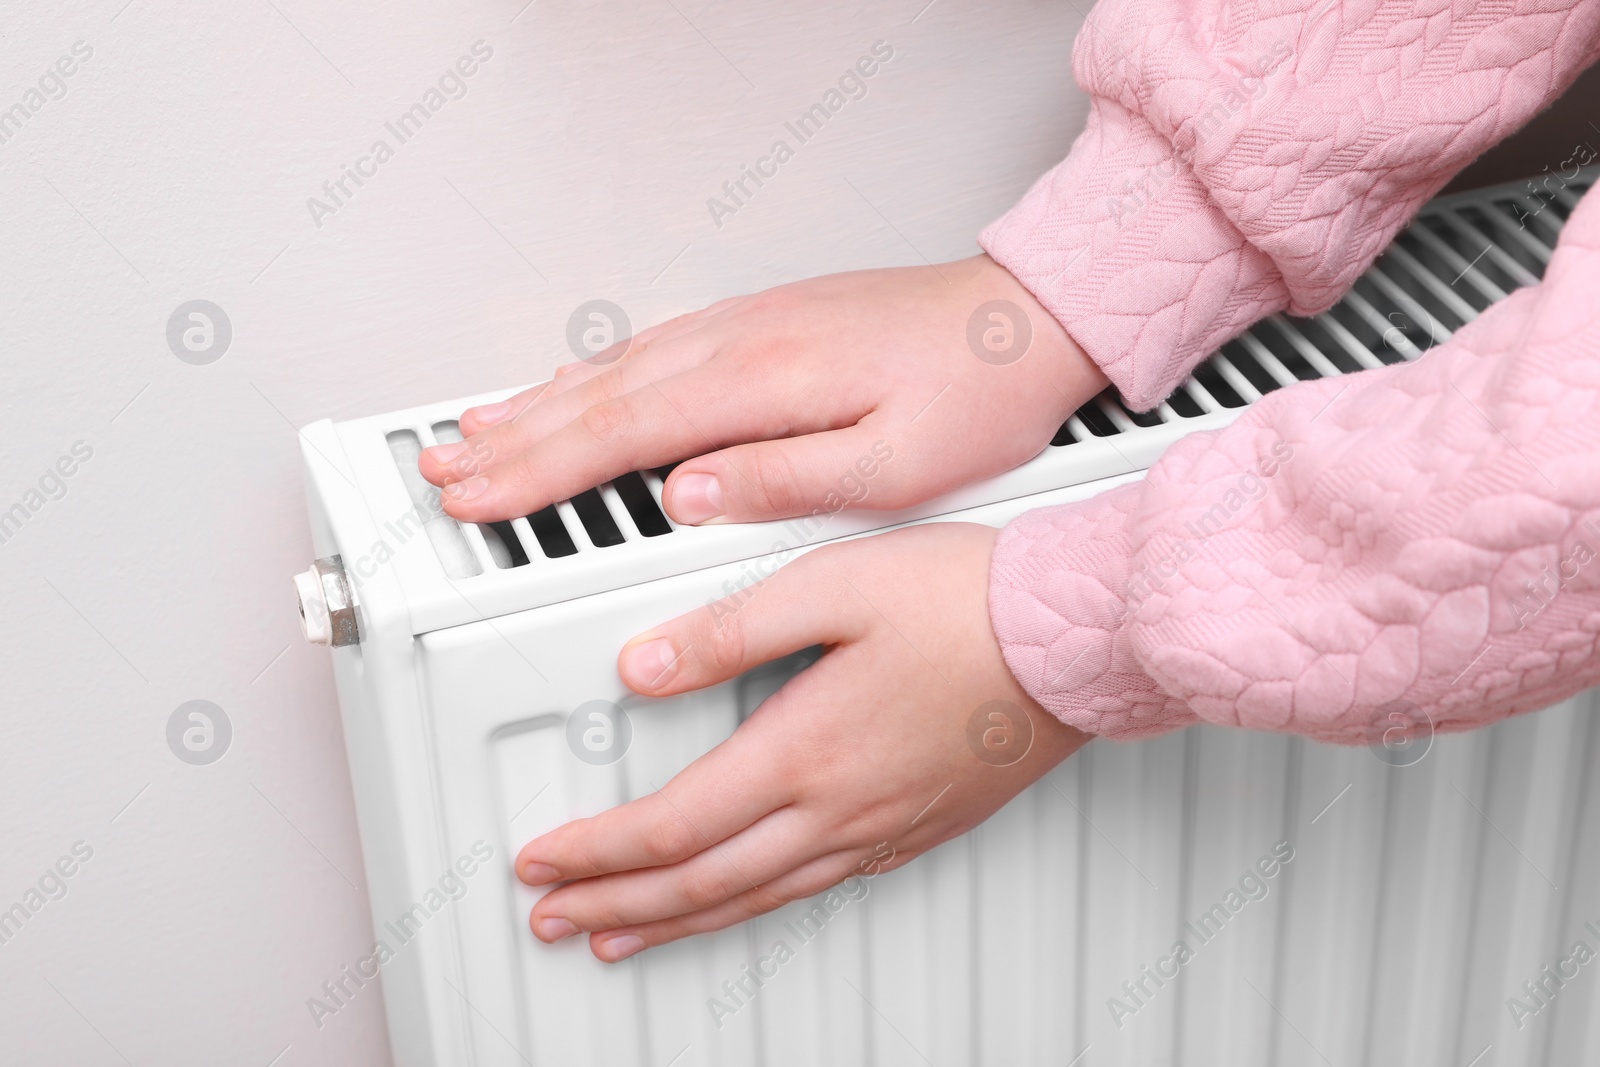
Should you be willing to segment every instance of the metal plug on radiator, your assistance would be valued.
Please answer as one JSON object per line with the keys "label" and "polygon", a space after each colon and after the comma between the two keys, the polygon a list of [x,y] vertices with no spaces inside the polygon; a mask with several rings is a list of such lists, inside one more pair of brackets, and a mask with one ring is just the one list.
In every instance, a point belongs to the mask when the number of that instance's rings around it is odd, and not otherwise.
{"label": "metal plug on radiator", "polygon": [[358,644],[360,636],[354,591],[339,555],[316,560],[308,570],[293,576],[304,635],[309,643],[336,647]]}

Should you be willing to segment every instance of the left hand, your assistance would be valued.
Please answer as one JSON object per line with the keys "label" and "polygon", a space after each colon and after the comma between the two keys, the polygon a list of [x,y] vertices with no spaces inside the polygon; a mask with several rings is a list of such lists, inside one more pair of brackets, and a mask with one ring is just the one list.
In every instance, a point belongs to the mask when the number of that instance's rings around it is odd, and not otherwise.
{"label": "left hand", "polygon": [[828,652],[758,708],[731,737],[649,796],[549,832],[524,846],[516,860],[517,875],[532,886],[567,880],[536,903],[529,920],[535,935],[547,942],[588,931],[592,953],[608,962],[693,934],[717,930],[825,890],[852,875],[894,868],[977,825],[1089,740],[1043,711],[1011,676],[991,630],[987,604],[989,564],[997,531],[980,525],[945,523],[919,526],[815,549],[734,598],[701,608],[631,640],[618,657],[622,679],[641,695],[668,696],[720,683],[767,661],[822,643]]}
{"label": "left hand", "polygon": [[666,513],[677,524],[760,521],[807,515],[833,494],[841,473],[891,426],[899,459],[859,505],[896,511],[1013,467],[1040,453],[1068,416],[1108,384],[1101,370],[1019,280],[985,254],[948,264],[868,270],[808,279],[724,301],[659,324],[557,372],[557,377],[501,402],[465,410],[458,421],[466,440],[431,446],[419,458],[420,473],[443,490],[441,507],[458,520],[480,524],[529,514],[628,472],[685,460],[667,477],[662,496]]}

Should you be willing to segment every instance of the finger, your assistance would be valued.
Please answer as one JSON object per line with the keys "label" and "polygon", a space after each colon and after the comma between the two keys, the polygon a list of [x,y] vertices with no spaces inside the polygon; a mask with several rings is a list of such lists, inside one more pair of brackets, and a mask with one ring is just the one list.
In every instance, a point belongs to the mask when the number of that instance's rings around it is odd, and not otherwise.
{"label": "finger", "polygon": [[650,327],[631,338],[626,338],[596,356],[556,366],[550,381],[518,394],[509,401],[467,409],[460,419],[462,434],[470,436],[496,424],[518,417],[533,400],[549,400],[603,373],[618,361],[639,356],[652,345],[671,340],[696,330],[708,320],[744,301],[747,297],[740,295],[718,301],[706,307],[664,321]]}
{"label": "finger", "polygon": [[686,461],[669,476],[662,495],[670,518],[681,524],[766,521],[824,512],[832,515],[846,506],[894,508],[917,502],[906,497],[902,488],[906,481],[892,462],[895,452],[878,420],[871,413],[855,426],[816,434],[744,444]]}
{"label": "finger", "polygon": [[572,821],[526,844],[514,863],[520,879],[534,885],[678,863],[730,837],[791,801],[786,778],[771,749],[760,746],[766,730],[739,730],[651,794],[589,818]]}
{"label": "finger", "polygon": [[820,855],[838,849],[838,843],[825,841],[816,826],[815,815],[788,806],[770,813],[748,827],[682,861],[668,865],[626,870],[557,887],[538,902],[530,916],[531,929],[543,940],[549,941],[581,931],[591,932],[671,918],[712,907],[778,877]]}
{"label": "finger", "polygon": [[553,387],[553,381],[546,381],[519,392],[503,401],[469,408],[462,412],[458,420],[459,430],[464,437],[471,437],[491,425],[514,417],[543,396]]}
{"label": "finger", "polygon": [[576,386],[552,398],[555,383],[546,383],[545,391],[522,404],[512,418],[502,420],[469,437],[464,444],[444,443],[423,450],[418,469],[433,483],[442,487],[481,475],[521,454],[589,409],[701,364],[712,352],[707,345],[677,343],[652,350],[648,356],[621,364],[574,372],[567,377],[582,377]]}
{"label": "finger", "polygon": [[513,426],[496,427],[460,447],[489,454],[480,474],[453,483],[449,471],[452,454],[425,455],[419,466],[425,476],[444,486],[443,509],[462,522],[488,522],[528,514],[630,471],[660,466],[733,444],[783,433],[829,429],[856,421],[859,413],[845,409],[846,397],[836,393],[806,401],[803,414],[792,413],[796,393],[782,372],[759,371],[734,377],[706,365],[581,408],[570,421],[526,446],[503,434]]}
{"label": "finger", "polygon": [[645,353],[647,345],[635,338],[632,346],[617,359],[602,361],[597,357],[594,361],[581,361],[560,365],[555,369],[549,390],[540,398],[545,402],[564,395],[602,375]]}
{"label": "finger", "polygon": [[691,333],[698,329],[702,321],[702,312],[696,312],[660,323],[630,338],[625,338],[595,355],[556,367],[550,389],[543,398],[547,400],[563,394],[625,362],[640,358],[654,346]]}
{"label": "finger", "polygon": [[658,382],[693,370],[706,362],[715,352],[715,341],[703,333],[692,333],[653,347],[636,358],[610,366],[581,369],[565,376],[563,383],[555,387],[534,405],[520,413],[515,420],[495,429],[505,435],[505,444],[495,443],[507,455],[531,445],[570,423],[589,408]]}
{"label": "finger", "polygon": [[551,395],[556,395],[578,383],[594,376],[617,361],[638,358],[653,346],[677,339],[698,330],[724,311],[736,307],[747,298],[742,295],[721,300],[698,310],[680,315],[650,327],[631,338],[615,344],[602,353],[556,368],[557,384]]}
{"label": "finger", "polygon": [[606,370],[606,366],[585,361],[578,361],[560,365],[554,369],[552,380],[552,394],[570,388],[574,385]]}
{"label": "finger", "polygon": [[[654,947],[693,935],[720,930],[777,909],[795,901],[812,897],[834,886],[850,882],[852,875],[861,879],[857,884],[865,888],[870,883],[858,873],[861,850],[842,850],[812,860],[768,882],[749,889],[719,904],[692,913],[592,934],[590,940],[591,951],[604,962],[618,962],[646,948]],[[867,889],[852,889],[846,897],[858,900],[866,895]]]}
{"label": "finger", "polygon": [[[443,441],[421,451],[417,468],[428,481],[443,488],[487,473],[547,435],[547,428],[564,424],[572,413],[582,413],[586,400],[570,392],[565,399],[554,404],[542,403],[551,382],[504,402],[512,415],[458,441]],[[626,368],[603,368],[598,381],[591,381],[584,392],[589,405],[625,393],[635,385],[647,383],[651,368],[630,365]],[[469,413],[486,409],[479,408],[463,413],[461,426],[466,427]]]}
{"label": "finger", "polygon": [[764,663],[819,644],[832,645],[856,639],[866,630],[862,601],[842,578],[836,578],[826,547],[809,554],[769,575],[763,573],[769,562],[775,568],[777,556],[766,556],[751,569],[754,581],[737,592],[633,638],[619,653],[619,673],[627,686],[642,694],[662,696],[685,692],[727,680]]}

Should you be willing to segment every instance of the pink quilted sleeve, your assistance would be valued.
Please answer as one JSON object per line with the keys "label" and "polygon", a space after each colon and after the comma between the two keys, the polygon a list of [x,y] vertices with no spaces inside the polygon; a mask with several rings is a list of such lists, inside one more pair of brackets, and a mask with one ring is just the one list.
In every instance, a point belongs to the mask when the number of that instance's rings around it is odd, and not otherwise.
{"label": "pink quilted sleeve", "polygon": [[1099,0],[1075,42],[1075,79],[1094,97],[1087,125],[1067,157],[979,237],[985,250],[1027,286],[1097,363],[1135,410],[1154,407],[1210,352],[1260,318],[1283,309],[1302,316],[1328,308],[1424,202],[1479,153],[1514,130],[1562,91],[1600,51],[1600,3],[1595,0],[1126,0]]}
{"label": "pink quilted sleeve", "polygon": [[1287,388],[1266,396],[1227,429],[1190,435],[1173,446],[1143,480],[1078,504],[1027,513],[1002,531],[991,571],[991,617],[1008,663],[1027,690],[1062,721],[1091,733],[1130,739],[1201,721],[1360,742],[1388,707],[1426,715],[1440,731],[1467,729],[1545,706],[1600,681],[1600,194],[1581,200],[1539,285],[1518,291],[1415,361]]}

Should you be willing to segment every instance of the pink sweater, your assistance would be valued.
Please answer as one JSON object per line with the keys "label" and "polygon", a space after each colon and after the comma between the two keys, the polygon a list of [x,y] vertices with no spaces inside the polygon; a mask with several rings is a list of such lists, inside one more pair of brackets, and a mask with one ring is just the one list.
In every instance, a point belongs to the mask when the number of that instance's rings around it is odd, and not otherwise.
{"label": "pink sweater", "polygon": [[[1172,447],[1144,480],[1082,503],[1027,513],[1002,532],[991,571],[991,617],[1009,666],[1031,694],[1066,723],[1095,734],[1132,739],[1203,721],[1362,743],[1382,734],[1395,712],[1443,731],[1469,729],[1558,701],[1600,680],[1600,197],[1589,195],[1572,216],[1541,284],[1517,292],[1414,362],[1286,388],[1265,397],[1228,429],[1191,435]],[[1448,177],[1559,94],[1600,51],[1600,0],[1111,0],[1100,0],[1075,44],[1075,76],[1095,97],[1088,123],[1068,157],[982,235],[982,244],[1047,306],[1135,407],[1153,407],[1218,345],[1271,312],[1312,313],[1328,308]]]}

